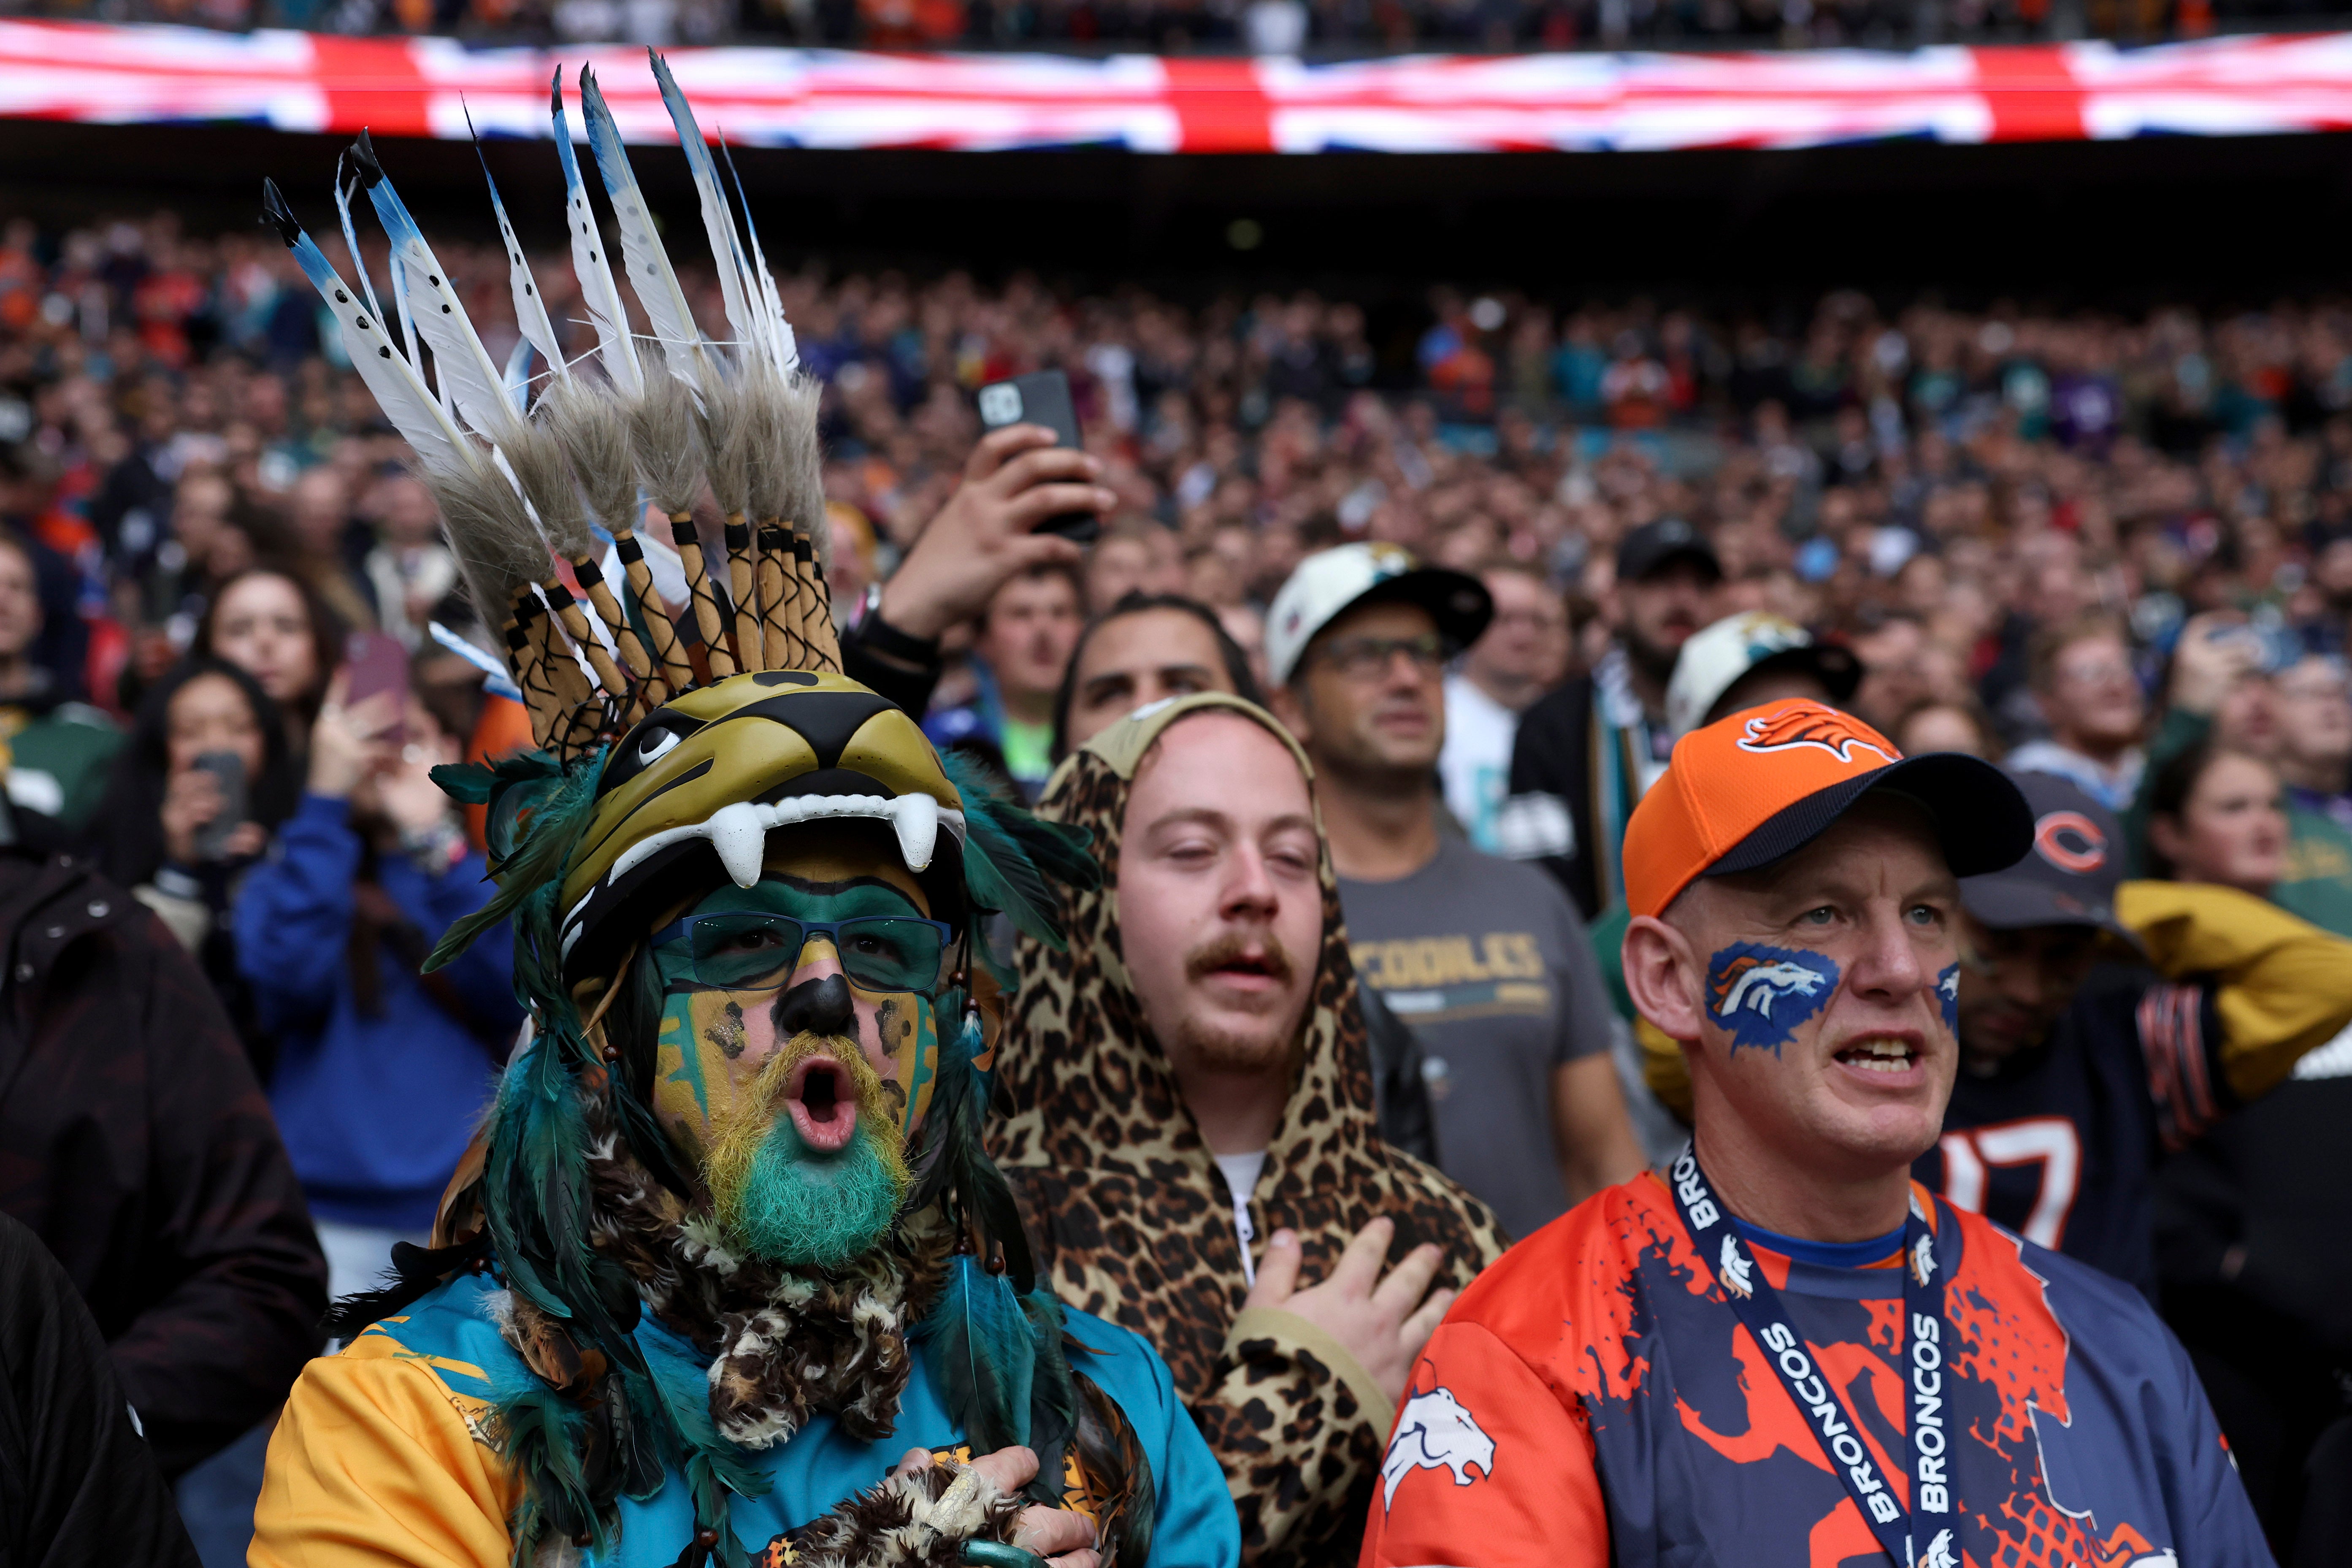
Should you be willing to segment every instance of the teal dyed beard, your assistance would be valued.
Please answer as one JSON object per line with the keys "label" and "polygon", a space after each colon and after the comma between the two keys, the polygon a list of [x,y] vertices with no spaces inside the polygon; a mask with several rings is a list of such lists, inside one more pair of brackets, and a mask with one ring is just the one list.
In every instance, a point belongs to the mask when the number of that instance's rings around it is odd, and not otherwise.
{"label": "teal dyed beard", "polygon": [[887,1158],[873,1130],[861,1122],[849,1147],[832,1156],[814,1156],[787,1116],[777,1118],[736,1191],[714,1193],[718,1212],[732,1240],[751,1256],[788,1267],[836,1270],[877,1245],[896,1217],[907,1190],[904,1165]]}

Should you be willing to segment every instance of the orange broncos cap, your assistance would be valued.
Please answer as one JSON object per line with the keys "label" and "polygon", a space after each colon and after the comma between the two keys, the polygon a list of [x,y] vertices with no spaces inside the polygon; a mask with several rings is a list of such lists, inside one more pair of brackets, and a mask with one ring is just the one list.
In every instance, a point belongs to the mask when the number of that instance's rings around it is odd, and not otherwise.
{"label": "orange broncos cap", "polygon": [[1629,820],[1622,855],[1629,910],[1635,915],[1657,916],[1698,877],[1760,869],[1805,847],[1868,792],[1889,789],[1920,804],[1933,818],[1951,872],[1959,878],[2006,868],[2028,852],[2033,831],[2033,816],[2016,786],[1991,763],[1960,753],[1934,753],[1906,760],[1891,742],[1859,720],[1818,701],[1787,700],[1737,713],[1685,735],[1674,748],[1666,772],[1642,798]]}

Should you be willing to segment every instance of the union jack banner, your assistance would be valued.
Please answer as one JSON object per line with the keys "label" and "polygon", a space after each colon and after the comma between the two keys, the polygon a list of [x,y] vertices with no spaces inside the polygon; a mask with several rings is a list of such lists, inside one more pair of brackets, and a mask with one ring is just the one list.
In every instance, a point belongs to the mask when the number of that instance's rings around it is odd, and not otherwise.
{"label": "union jack banner", "polygon": [[[2325,132],[2352,127],[2352,33],[2235,37],[2134,49],[2097,44],[1751,54],[1554,53],[1506,57],[1422,56],[1331,65],[1281,59],[887,53],[763,47],[678,48],[667,56],[707,131],[740,145],[836,149],[1003,150],[1092,146],[1150,153],[1630,151],[1801,147],[1898,139],[1958,143]],[[173,27],[0,21],[0,116],[100,123],[244,122],[295,132],[465,138],[467,110],[482,134],[530,138],[548,134],[548,83],[556,65],[593,64],[625,137],[650,143],[674,139],[641,49],[600,44],[565,51],[470,47],[445,38],[354,38],[269,30],[236,35]]]}

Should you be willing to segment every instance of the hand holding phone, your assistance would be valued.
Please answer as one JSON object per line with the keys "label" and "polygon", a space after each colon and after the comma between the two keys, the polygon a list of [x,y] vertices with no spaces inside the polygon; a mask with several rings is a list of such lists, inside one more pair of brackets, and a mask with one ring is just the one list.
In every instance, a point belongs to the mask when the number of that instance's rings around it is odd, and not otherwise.
{"label": "hand holding phone", "polygon": [[[390,709],[404,715],[411,689],[410,662],[405,647],[395,638],[381,632],[352,633],[346,645],[347,682],[342,701],[346,707],[355,707],[375,697],[389,694],[393,699]],[[382,737],[400,745],[406,740],[405,718]]]}
{"label": "hand holding phone", "polygon": [[190,858],[198,863],[216,862],[229,858],[231,839],[249,816],[248,784],[243,758],[235,752],[215,751],[199,754],[189,763],[189,773],[205,776],[211,781],[211,792],[217,800],[217,810],[194,828],[190,842]]}
{"label": "hand holding phone", "polygon": [[[978,407],[983,427],[991,432],[1016,424],[1038,425],[1054,432],[1057,447],[1084,449],[1067,375],[1058,369],[1030,374],[982,386],[978,393]],[[1091,543],[1100,533],[1100,515],[1088,511],[1073,511],[1053,516],[1036,524],[1032,531],[1056,535],[1081,543]]]}
{"label": "hand holding phone", "polygon": [[1045,427],[1020,421],[985,435],[973,447],[958,488],[921,530],[899,567],[880,587],[878,612],[893,628],[918,638],[937,638],[949,627],[979,614],[994,592],[1010,578],[1039,566],[1078,563],[1083,553],[1074,541],[1039,527],[1040,522],[1081,509],[1107,511],[1117,504],[1117,494],[1100,484],[1101,462],[1082,450],[1063,445]]}
{"label": "hand holding phone", "polygon": [[339,667],[330,683],[326,698],[310,736],[309,793],[328,798],[348,799],[362,778],[399,755],[406,731],[404,716],[409,700],[404,690],[387,684],[384,672],[387,662],[378,654],[364,681],[373,689],[362,698],[356,694],[362,682],[362,670],[350,662]]}

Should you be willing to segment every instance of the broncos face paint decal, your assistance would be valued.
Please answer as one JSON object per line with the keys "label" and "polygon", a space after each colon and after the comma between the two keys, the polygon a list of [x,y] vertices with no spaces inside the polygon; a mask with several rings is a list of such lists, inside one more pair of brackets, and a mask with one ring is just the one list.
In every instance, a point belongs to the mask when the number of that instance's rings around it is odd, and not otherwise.
{"label": "broncos face paint decal", "polygon": [[1936,995],[1947,1029],[1957,1038],[1958,1022],[1958,991],[1960,981],[1960,964],[1957,962],[1939,973],[1936,984]]}
{"label": "broncos face paint decal", "polygon": [[1770,1049],[1776,1058],[1798,1027],[1822,1011],[1837,988],[1841,972],[1836,963],[1818,952],[1742,942],[1717,952],[1709,962],[1707,1009],[1712,1022],[1731,1036],[1731,1053],[1744,1046]]}

